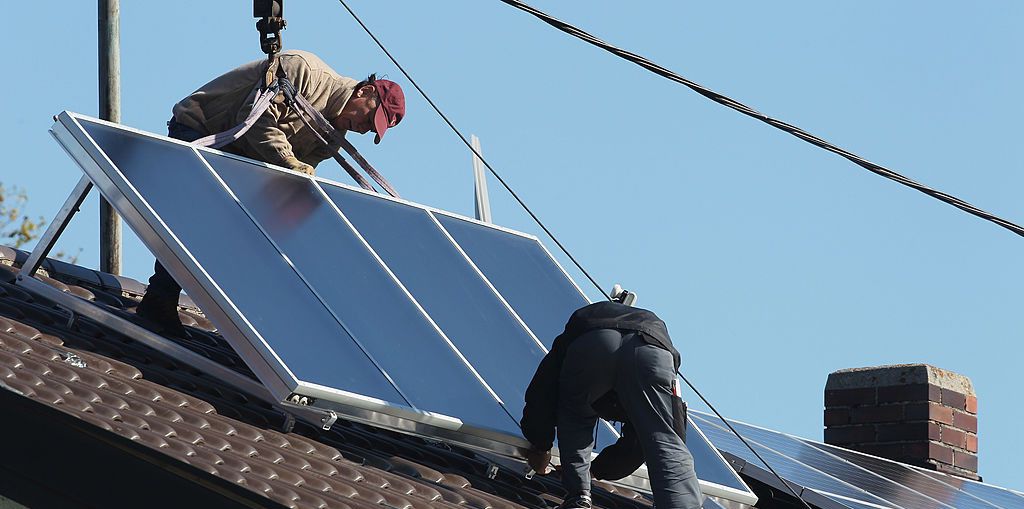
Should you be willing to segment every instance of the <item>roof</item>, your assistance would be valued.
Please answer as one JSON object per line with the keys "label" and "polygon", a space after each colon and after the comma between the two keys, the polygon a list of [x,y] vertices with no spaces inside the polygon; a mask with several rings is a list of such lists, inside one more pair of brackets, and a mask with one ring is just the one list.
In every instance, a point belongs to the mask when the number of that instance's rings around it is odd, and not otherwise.
{"label": "roof", "polygon": [[[0,386],[5,399],[12,392],[40,408],[18,412],[24,416],[54,409],[75,419],[53,431],[61,436],[37,436],[21,461],[5,453],[4,471],[18,471],[41,487],[28,493],[0,483],[0,494],[15,493],[31,506],[66,505],[47,498],[83,477],[95,478],[105,488],[95,494],[63,492],[82,506],[175,506],[167,483],[149,485],[145,500],[125,500],[118,479],[134,470],[85,456],[81,469],[58,476],[52,475],[73,451],[64,446],[74,442],[72,427],[106,443],[111,450],[144,446],[131,454],[174,474],[204,487],[218,503],[253,503],[246,495],[259,494],[258,505],[293,507],[368,507],[380,505],[399,508],[452,507],[494,508],[541,507],[558,504],[563,493],[556,477],[525,479],[521,474],[469,450],[341,420],[328,432],[294,420],[283,410],[254,399],[178,361],[85,317],[73,317],[58,306],[12,284],[17,272],[10,264],[24,259],[25,254],[0,247]],[[115,314],[130,318],[144,286],[129,280],[49,260],[38,277],[58,289],[87,299]],[[197,309],[186,306],[180,313],[193,338],[181,342],[193,350],[246,374],[248,370]],[[600,507],[635,508],[651,506],[649,501],[630,490],[599,482],[594,497]],[[4,450],[28,443],[24,438],[53,419],[51,415],[32,426],[15,420],[6,424],[0,439]],[[47,458],[37,473],[23,467],[34,458]]]}
{"label": "roof", "polygon": [[[136,506],[143,497],[148,505],[174,507],[204,499],[219,507],[420,507],[541,508],[559,504],[563,495],[557,476],[527,479],[513,468],[470,450],[442,442],[413,437],[342,419],[328,432],[294,419],[287,410],[251,397],[171,357],[85,317],[78,316],[13,284],[17,267],[28,254],[0,246],[0,389],[0,403],[20,418],[5,421],[0,428],[0,448],[14,453],[5,454],[0,494],[41,506],[103,505],[107,507]],[[817,507],[917,507],[922,500],[940,507],[1024,507],[1024,494],[921,469],[732,421],[808,502]],[[89,301],[110,312],[129,319],[146,286],[131,280],[48,259],[37,277],[53,287]],[[721,420],[697,411],[693,414],[708,436],[761,499],[760,508],[796,504],[779,481],[726,431]],[[193,338],[176,342],[252,378],[252,373],[192,302],[183,299],[179,314]],[[599,507],[640,508],[652,505],[640,492],[595,481],[595,499]],[[137,449],[115,461],[108,458],[110,451]],[[43,490],[23,490],[24,479],[43,486]],[[717,507],[720,501],[709,498],[704,507]]]}

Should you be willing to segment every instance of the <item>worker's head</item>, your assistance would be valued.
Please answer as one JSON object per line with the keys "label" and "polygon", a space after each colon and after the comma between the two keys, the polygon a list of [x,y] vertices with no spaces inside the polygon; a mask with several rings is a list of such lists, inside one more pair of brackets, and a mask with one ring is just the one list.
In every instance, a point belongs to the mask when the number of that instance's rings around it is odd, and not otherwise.
{"label": "worker's head", "polygon": [[358,84],[352,94],[335,123],[336,128],[364,134],[372,130],[376,133],[375,143],[379,143],[387,129],[395,126],[401,121],[405,114],[405,100],[403,91],[397,83],[387,80],[378,80],[375,75],[371,75],[366,79]]}

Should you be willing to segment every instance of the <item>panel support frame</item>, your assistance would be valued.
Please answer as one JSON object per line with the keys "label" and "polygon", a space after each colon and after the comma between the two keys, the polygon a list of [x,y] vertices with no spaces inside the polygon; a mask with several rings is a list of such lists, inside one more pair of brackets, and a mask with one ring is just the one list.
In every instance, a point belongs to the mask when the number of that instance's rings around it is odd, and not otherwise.
{"label": "panel support frame", "polygon": [[93,186],[88,176],[83,175],[41,237],[27,259],[23,264],[18,279],[33,277],[42,262],[50,252],[59,238],[81,206]]}
{"label": "panel support frame", "polygon": [[75,314],[89,318],[114,331],[132,338],[144,345],[190,365],[257,399],[292,413],[299,418],[329,431],[339,416],[333,410],[298,405],[279,400],[262,384],[244,375],[213,361],[128,320],[107,312],[93,304],[74,295],[60,291],[35,277],[42,263],[72,220],[94,185],[87,175],[83,175],[27,259],[16,277],[14,284],[51,301]]}
{"label": "panel support frame", "polygon": [[23,274],[19,274],[14,283],[69,310],[75,314],[89,318],[116,332],[123,334],[151,348],[190,365],[213,376],[239,390],[266,402],[278,403],[264,386],[252,379],[163,337],[139,325],[104,310],[94,304],[72,294],[63,292],[34,277],[27,277]]}

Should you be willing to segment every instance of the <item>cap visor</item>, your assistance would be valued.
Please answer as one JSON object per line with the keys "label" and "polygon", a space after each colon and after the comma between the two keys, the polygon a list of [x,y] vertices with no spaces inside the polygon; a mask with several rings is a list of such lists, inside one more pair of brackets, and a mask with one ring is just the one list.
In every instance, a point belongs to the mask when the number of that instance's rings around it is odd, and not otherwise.
{"label": "cap visor", "polygon": [[375,113],[374,120],[374,126],[376,134],[374,142],[375,144],[379,144],[381,140],[388,128],[389,123],[385,112],[383,106],[378,106]]}

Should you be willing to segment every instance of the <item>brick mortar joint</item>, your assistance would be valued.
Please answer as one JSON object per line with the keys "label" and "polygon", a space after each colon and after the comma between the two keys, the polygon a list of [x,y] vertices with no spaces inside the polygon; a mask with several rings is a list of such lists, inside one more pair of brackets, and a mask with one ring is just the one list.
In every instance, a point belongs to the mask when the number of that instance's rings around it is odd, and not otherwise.
{"label": "brick mortar joint", "polygon": [[[965,454],[974,456],[978,456],[978,453],[947,443],[932,439],[922,439],[918,440],[877,441],[867,442],[856,442],[844,443],[841,447],[848,448],[863,446],[909,445],[914,445],[926,443],[933,444],[949,449],[961,454]],[[935,459],[933,458],[922,458],[925,459]]]}
{"label": "brick mortar joint", "polygon": [[[973,432],[953,425],[940,422],[937,422],[941,429],[950,429],[962,432],[963,433],[974,436],[978,436],[978,432]],[[929,421],[931,422],[935,422],[937,421]]]}
{"label": "brick mortar joint", "polygon": [[[868,427],[898,425],[909,424],[922,424],[933,423],[948,427],[955,428],[954,426],[941,423],[942,422],[931,419],[917,419],[913,420],[903,420],[893,421],[877,422],[851,423],[825,426],[828,428],[845,428]],[[962,431],[966,431],[959,428]]]}

